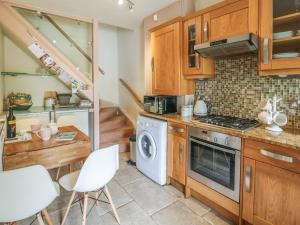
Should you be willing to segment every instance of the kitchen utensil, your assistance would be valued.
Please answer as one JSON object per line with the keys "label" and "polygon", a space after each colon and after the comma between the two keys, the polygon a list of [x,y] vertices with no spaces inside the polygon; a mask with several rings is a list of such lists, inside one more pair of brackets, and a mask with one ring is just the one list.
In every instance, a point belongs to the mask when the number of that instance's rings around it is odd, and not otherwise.
{"label": "kitchen utensil", "polygon": [[[264,101],[261,102],[260,107],[263,111],[258,114],[258,119],[264,123],[268,125],[265,129],[275,132],[279,132],[283,131],[281,127],[281,126],[285,126],[287,124],[288,120],[286,115],[282,113],[277,111],[277,103],[281,101],[281,99],[278,99],[276,95],[275,95],[272,100]],[[271,104],[271,108],[270,110],[269,103]]]}
{"label": "kitchen utensil", "polygon": [[259,108],[262,110],[267,111],[271,111],[272,109],[272,105],[270,99],[266,100],[264,99],[263,101],[262,99],[259,105]]}
{"label": "kitchen utensil", "polygon": [[273,59],[289,58],[293,58],[300,57],[300,53],[296,52],[287,52],[285,53],[281,53],[273,54]]}
{"label": "kitchen utensil", "polygon": [[258,118],[262,123],[267,124],[272,124],[272,117],[270,112],[263,111],[258,114]]}
{"label": "kitchen utensil", "polygon": [[13,107],[14,110],[27,110],[31,107],[33,103],[32,104],[31,96],[30,94],[22,93],[16,93],[16,94],[12,92],[12,93],[8,95],[9,103],[11,107]]}
{"label": "kitchen utensil", "polygon": [[294,33],[293,31],[285,31],[283,32],[273,33],[273,39],[282,39],[291,37],[295,34]]}
{"label": "kitchen utensil", "polygon": [[274,123],[278,125],[279,126],[285,126],[287,124],[288,120],[287,116],[283,113],[279,112],[277,112],[273,117],[273,119]]}
{"label": "kitchen utensil", "polygon": [[206,102],[203,100],[199,98],[198,99],[195,104],[194,109],[194,114],[198,116],[206,116],[208,111]]}
{"label": "kitchen utensil", "polygon": [[193,105],[183,105],[181,109],[181,116],[184,117],[192,117],[193,115]]}
{"label": "kitchen utensil", "polygon": [[52,129],[51,130],[51,134],[54,135],[58,133],[58,127],[56,123],[49,123],[48,126],[48,128]]}
{"label": "kitchen utensil", "polygon": [[42,128],[41,130],[36,133],[36,135],[44,141],[48,141],[51,137],[51,133],[52,133],[50,128]]}

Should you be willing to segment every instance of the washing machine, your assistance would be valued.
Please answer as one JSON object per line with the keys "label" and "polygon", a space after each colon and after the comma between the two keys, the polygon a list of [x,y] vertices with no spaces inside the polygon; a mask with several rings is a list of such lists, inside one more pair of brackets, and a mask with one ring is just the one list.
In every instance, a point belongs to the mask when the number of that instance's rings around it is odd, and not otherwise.
{"label": "washing machine", "polygon": [[136,147],[137,151],[136,156],[136,165],[138,170],[151,179],[157,183],[161,185],[166,185],[167,161],[167,122],[143,116],[139,116],[137,120],[137,138]]}

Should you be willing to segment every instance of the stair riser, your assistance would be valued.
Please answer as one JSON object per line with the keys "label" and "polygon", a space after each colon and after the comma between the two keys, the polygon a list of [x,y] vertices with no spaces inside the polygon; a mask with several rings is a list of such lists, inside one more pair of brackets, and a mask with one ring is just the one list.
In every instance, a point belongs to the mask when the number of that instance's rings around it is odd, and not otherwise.
{"label": "stair riser", "polygon": [[106,120],[110,119],[115,116],[119,114],[119,113],[118,109],[114,109],[114,110],[103,111],[102,113],[100,110],[100,116],[99,114],[100,120],[100,122],[104,122]]}
{"label": "stair riser", "polygon": [[108,122],[104,122],[100,124],[100,133],[103,133],[117,128],[121,126],[126,124],[126,119],[124,118],[121,119]]}
{"label": "stair riser", "polygon": [[119,140],[121,138],[129,137],[133,134],[134,130],[133,127],[132,129],[116,131],[114,132],[104,133],[100,135],[100,142],[102,143],[113,142]]}

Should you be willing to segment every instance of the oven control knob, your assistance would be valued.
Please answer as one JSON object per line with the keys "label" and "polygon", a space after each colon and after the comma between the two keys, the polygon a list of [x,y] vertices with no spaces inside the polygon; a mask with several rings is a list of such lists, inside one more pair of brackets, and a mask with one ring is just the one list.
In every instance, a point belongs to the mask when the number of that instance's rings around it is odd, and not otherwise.
{"label": "oven control knob", "polygon": [[218,141],[217,136],[216,138],[215,136],[213,140],[216,144]]}

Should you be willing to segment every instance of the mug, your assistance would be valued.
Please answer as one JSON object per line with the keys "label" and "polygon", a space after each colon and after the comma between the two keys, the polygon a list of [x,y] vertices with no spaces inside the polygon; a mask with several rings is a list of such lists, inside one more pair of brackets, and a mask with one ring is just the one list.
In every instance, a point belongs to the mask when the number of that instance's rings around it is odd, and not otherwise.
{"label": "mug", "polygon": [[58,127],[56,123],[49,123],[48,126],[51,130],[51,134],[54,135],[58,133]]}
{"label": "mug", "polygon": [[42,139],[44,141],[48,141],[51,137],[51,133],[52,133],[50,128],[42,128],[41,130],[36,133],[38,137]]}
{"label": "mug", "polygon": [[37,124],[31,124],[31,129],[32,133],[37,133],[41,128],[41,124],[39,123],[35,123]]}

